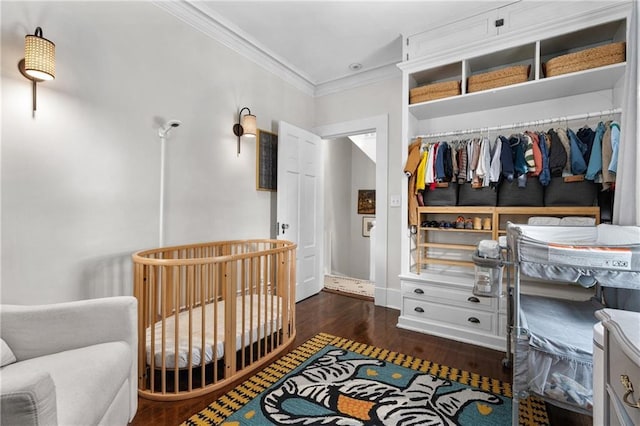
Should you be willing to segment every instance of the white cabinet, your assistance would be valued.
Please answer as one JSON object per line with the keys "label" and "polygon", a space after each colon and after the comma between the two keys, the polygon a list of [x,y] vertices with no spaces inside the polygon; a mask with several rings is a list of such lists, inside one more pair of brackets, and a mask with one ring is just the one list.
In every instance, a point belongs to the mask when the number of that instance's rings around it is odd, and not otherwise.
{"label": "white cabinet", "polygon": [[604,424],[613,425],[631,426],[640,424],[640,313],[609,309],[605,309],[595,313],[604,327],[603,350],[604,356],[600,359],[603,365],[594,367],[594,371],[604,374],[604,379],[600,381],[594,378],[594,383],[603,383],[604,389],[594,389],[594,393],[599,392],[605,395],[604,400],[600,400],[604,407],[595,407],[594,411],[602,412],[604,416]]}
{"label": "white cabinet", "polygon": [[[515,123],[532,122],[613,110],[621,108],[623,82],[627,64],[623,62],[548,78],[543,74],[543,65],[551,58],[597,46],[625,40],[631,1],[541,2],[524,0],[498,3],[493,10],[480,12],[469,18],[405,38],[405,61],[399,65],[403,73],[402,169],[407,156],[407,147],[417,135],[505,126]],[[398,326],[493,348],[505,348],[504,329],[508,321],[498,300],[487,310],[483,304],[465,303],[465,297],[472,297],[473,276],[472,269],[449,262],[435,274],[417,274],[415,267],[421,252],[415,231],[410,233],[407,211],[408,198],[406,177],[403,181],[402,204],[402,231],[403,235],[401,256],[402,308]],[[467,79],[475,75],[516,65],[526,65],[532,67],[527,81],[472,93],[467,92]],[[409,91],[420,86],[446,81],[460,81],[461,95],[409,104]],[[463,251],[464,243],[450,242]],[[421,296],[415,293],[416,286],[424,292]],[[459,233],[446,233],[457,238]],[[496,27],[496,20],[504,20]],[[450,213],[455,215],[455,206]]]}

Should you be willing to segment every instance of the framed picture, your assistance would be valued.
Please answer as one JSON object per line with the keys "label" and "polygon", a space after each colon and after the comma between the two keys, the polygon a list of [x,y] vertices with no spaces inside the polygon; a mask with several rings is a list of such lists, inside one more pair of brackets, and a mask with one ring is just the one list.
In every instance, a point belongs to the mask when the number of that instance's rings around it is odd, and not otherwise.
{"label": "framed picture", "polygon": [[256,140],[256,190],[277,191],[277,154],[278,150],[277,141],[277,135],[268,131],[257,129]]}
{"label": "framed picture", "polygon": [[358,201],[357,214],[375,214],[375,190],[358,190]]}
{"label": "framed picture", "polygon": [[371,216],[364,216],[362,219],[362,236],[365,237],[370,237],[371,229],[375,224],[375,217]]}

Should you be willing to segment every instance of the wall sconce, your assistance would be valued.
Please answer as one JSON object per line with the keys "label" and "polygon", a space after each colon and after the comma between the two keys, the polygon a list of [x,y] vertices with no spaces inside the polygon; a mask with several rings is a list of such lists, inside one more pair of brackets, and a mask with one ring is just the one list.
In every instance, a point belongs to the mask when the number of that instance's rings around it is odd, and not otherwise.
{"label": "wall sconce", "polygon": [[[257,129],[256,122],[256,116],[251,114],[249,107],[244,107],[239,111],[237,123],[233,125],[233,131],[237,138],[237,155],[240,156],[240,138],[244,135],[250,137],[255,137]],[[242,112],[246,109],[249,113],[243,116],[242,117]]]}
{"label": "wall sconce", "polygon": [[43,37],[41,27],[36,27],[34,35],[25,35],[25,57],[18,64],[19,69],[23,76],[32,81],[32,93],[33,113],[35,116],[36,106],[36,83],[55,79],[55,44],[49,40]]}

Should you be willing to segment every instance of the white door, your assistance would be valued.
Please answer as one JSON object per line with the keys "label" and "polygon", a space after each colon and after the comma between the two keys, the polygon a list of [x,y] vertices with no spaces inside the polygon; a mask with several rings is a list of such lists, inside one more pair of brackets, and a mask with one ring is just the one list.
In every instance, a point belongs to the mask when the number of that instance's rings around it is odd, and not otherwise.
{"label": "white door", "polygon": [[322,198],[322,166],[321,139],[316,135],[280,120],[278,135],[277,209],[278,239],[288,240],[297,244],[296,281],[296,302],[320,292],[322,288],[322,274],[321,276],[323,211]]}

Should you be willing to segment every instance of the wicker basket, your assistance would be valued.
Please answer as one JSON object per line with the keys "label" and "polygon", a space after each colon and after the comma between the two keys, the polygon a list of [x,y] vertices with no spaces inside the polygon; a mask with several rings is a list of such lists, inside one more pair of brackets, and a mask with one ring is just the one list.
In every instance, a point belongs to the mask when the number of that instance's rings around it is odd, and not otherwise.
{"label": "wicker basket", "polygon": [[410,104],[411,104],[449,97],[461,94],[460,81],[447,81],[445,82],[435,83],[415,88],[410,90]]}
{"label": "wicker basket", "polygon": [[467,92],[471,93],[490,89],[524,82],[528,80],[531,65],[518,65],[480,74],[474,75],[468,78],[467,85]]}
{"label": "wicker basket", "polygon": [[588,49],[577,52],[556,57],[543,64],[543,70],[546,77],[550,77],[599,67],[613,64],[625,61],[625,52],[626,46],[625,42],[619,42]]}

